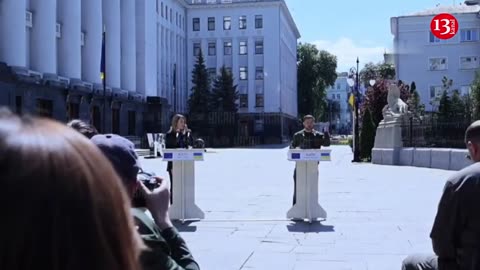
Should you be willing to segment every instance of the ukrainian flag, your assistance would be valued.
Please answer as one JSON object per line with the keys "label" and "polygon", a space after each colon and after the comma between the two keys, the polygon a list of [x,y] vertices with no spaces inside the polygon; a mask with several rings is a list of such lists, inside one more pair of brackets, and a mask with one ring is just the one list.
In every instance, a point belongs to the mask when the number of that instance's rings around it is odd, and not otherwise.
{"label": "ukrainian flag", "polygon": [[102,36],[102,42],[101,57],[100,72],[100,76],[103,82],[105,79],[105,73],[106,69],[105,56],[106,51],[105,46],[105,39],[106,33],[104,28]]}
{"label": "ukrainian flag", "polygon": [[203,153],[199,152],[198,153],[194,153],[193,156],[194,156],[194,160],[203,160]]}
{"label": "ukrainian flag", "polygon": [[321,153],[321,161],[331,161],[331,157],[330,152],[325,152]]}

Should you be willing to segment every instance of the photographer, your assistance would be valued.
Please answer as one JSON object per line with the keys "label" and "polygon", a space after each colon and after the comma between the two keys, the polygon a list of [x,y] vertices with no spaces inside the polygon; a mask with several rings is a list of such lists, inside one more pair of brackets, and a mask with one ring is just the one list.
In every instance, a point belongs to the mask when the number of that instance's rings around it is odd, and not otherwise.
{"label": "photographer", "polygon": [[199,266],[195,261],[188,248],[185,242],[171,222],[168,211],[170,206],[169,200],[170,196],[170,185],[169,181],[156,177],[157,184],[155,189],[151,190],[143,183],[137,180],[137,175],[140,169],[137,156],[132,142],[120,136],[112,134],[106,135],[96,135],[91,140],[104,154],[110,161],[123,182],[129,196],[133,199],[135,194],[139,191],[144,196],[145,202],[145,206],[152,214],[153,220],[148,217],[141,208],[132,208],[132,213],[134,217],[138,232],[142,237],[149,249],[143,250],[140,259],[141,264],[143,269],[182,270],[198,270]]}

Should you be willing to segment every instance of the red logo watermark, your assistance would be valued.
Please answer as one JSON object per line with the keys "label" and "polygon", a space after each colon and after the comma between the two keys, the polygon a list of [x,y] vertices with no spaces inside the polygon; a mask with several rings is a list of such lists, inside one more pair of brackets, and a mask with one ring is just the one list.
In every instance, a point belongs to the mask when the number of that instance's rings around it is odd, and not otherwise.
{"label": "red logo watermark", "polygon": [[453,38],[457,33],[459,28],[457,19],[452,15],[447,13],[443,13],[435,16],[432,20],[430,26],[431,31],[434,36],[440,39],[446,40],[449,39]]}

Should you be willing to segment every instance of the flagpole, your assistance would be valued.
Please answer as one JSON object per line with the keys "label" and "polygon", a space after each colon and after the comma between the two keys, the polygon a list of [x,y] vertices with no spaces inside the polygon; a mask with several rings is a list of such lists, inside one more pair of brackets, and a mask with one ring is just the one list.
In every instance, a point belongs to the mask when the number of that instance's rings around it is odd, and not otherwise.
{"label": "flagpole", "polygon": [[106,133],[106,48],[105,50],[106,44],[106,30],[104,25],[103,34],[103,43],[104,41],[103,48],[103,59],[104,63],[103,80],[103,116],[102,129],[102,133]]}

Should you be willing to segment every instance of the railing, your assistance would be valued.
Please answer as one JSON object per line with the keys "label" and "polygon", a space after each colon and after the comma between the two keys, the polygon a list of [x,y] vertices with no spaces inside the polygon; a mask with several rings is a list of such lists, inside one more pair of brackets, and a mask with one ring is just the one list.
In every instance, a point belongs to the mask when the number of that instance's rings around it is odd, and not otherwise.
{"label": "railing", "polygon": [[404,147],[416,147],[449,148],[465,148],[464,136],[466,128],[471,124],[464,120],[454,121],[440,121],[434,118],[428,118],[421,121],[411,118],[404,123],[402,129],[402,139]]}

